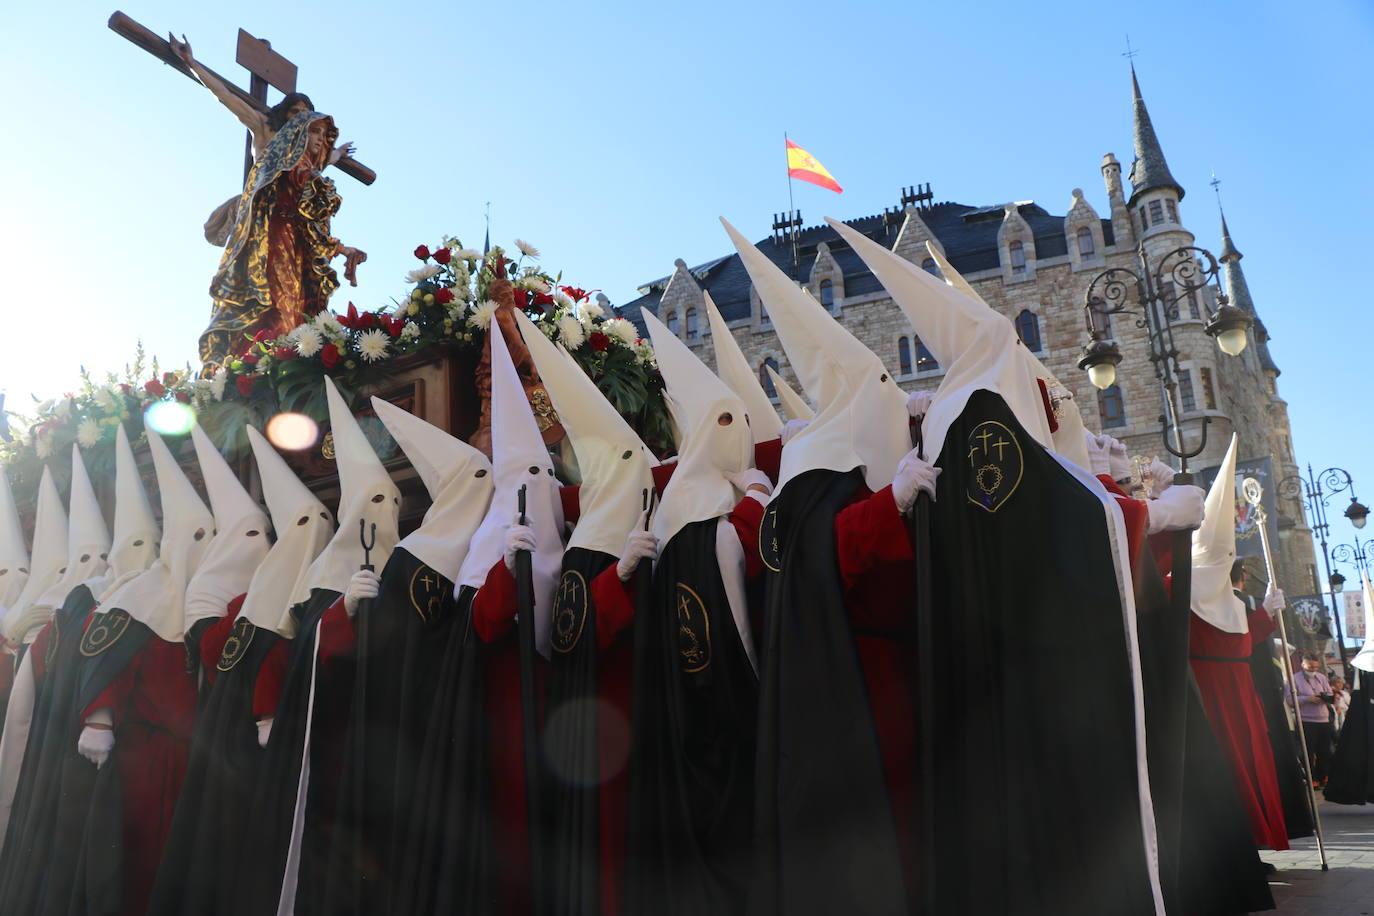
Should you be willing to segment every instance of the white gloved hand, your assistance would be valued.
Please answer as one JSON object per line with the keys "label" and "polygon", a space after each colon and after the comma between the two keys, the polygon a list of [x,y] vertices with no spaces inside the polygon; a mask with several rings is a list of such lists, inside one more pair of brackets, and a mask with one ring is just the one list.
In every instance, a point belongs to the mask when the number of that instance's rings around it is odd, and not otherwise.
{"label": "white gloved hand", "polygon": [[1172,486],[1176,471],[1155,457],[1147,469],[1151,479],[1151,498],[1159,498],[1165,490]]}
{"label": "white gloved hand", "polygon": [[780,432],[780,438],[782,446],[786,446],[790,440],[807,426],[809,421],[798,419],[793,419],[785,422]]}
{"label": "white gloved hand", "polygon": [[344,604],[346,612],[350,618],[356,616],[360,601],[377,597],[380,589],[380,576],[374,571],[361,569],[354,573],[346,587],[344,595]]}
{"label": "white gloved hand", "polygon": [[269,740],[272,727],[274,721],[274,717],[267,717],[256,721],[257,737],[258,743],[261,748],[266,748]]}
{"label": "white gloved hand", "polygon": [[1090,462],[1090,469],[1094,476],[1110,475],[1111,468],[1107,448],[1100,437],[1090,432],[1085,432],[1085,442]]}
{"label": "white gloved hand", "polygon": [[754,492],[758,494],[761,488],[761,495],[766,498],[772,491],[772,483],[764,472],[756,468],[749,468],[740,472],[727,475],[727,478],[734,487],[747,495],[751,492],[750,487],[756,487]]}
{"label": "white gloved hand", "polygon": [[1275,615],[1286,606],[1286,597],[1283,591],[1271,582],[1262,602],[1264,608],[1271,617]]}
{"label": "white gloved hand", "polygon": [[1109,477],[1118,482],[1130,479],[1132,475],[1132,465],[1127,453],[1125,445],[1113,437],[1105,434],[1099,437],[1099,441],[1106,453],[1109,467]]}
{"label": "white gloved hand", "polygon": [[536,542],[534,530],[529,526],[512,523],[507,530],[504,545],[504,557],[506,566],[510,571],[514,572],[516,554],[520,551],[534,552],[536,548]]}
{"label": "white gloved hand", "polygon": [[651,531],[643,530],[647,514],[642,512],[638,521],[628,536],[616,569],[619,579],[623,582],[629,582],[642,559],[656,559],[658,554],[658,541]]}
{"label": "white gloved hand", "polygon": [[77,745],[78,753],[99,768],[106,762],[115,745],[115,737],[112,729],[96,727],[88,725],[81,731]]}
{"label": "white gloved hand", "polygon": [[908,396],[906,405],[908,414],[914,418],[920,418],[927,414],[935,395],[935,390],[912,391]]}
{"label": "white gloved hand", "polygon": [[905,513],[913,506],[920,491],[926,491],[934,501],[936,494],[936,480],[941,470],[918,456],[914,449],[900,460],[892,485],[893,497],[900,512]]}
{"label": "white gloved hand", "polygon": [[1188,485],[1170,486],[1159,498],[1147,501],[1148,513],[1147,533],[1152,534],[1167,531],[1195,530],[1200,527],[1204,518],[1205,492],[1199,487]]}

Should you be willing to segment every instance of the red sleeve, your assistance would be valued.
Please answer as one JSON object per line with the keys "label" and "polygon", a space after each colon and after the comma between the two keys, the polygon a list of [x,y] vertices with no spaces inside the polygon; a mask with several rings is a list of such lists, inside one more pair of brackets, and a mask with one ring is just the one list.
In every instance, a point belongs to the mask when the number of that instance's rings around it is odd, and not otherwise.
{"label": "red sleeve", "polygon": [[279,639],[272,647],[263,661],[255,681],[253,705],[253,715],[255,719],[274,716],[280,701],[289,660],[289,640]]}
{"label": "red sleeve", "polygon": [[775,486],[779,477],[782,446],[781,437],[755,444],[754,450],[754,466],[766,474]]}
{"label": "red sleeve", "polygon": [[504,637],[510,630],[517,612],[515,579],[502,558],[494,564],[473,599],[472,610],[474,628],[483,642],[490,644]]}
{"label": "red sleeve", "polygon": [[1122,512],[1127,530],[1129,556],[1133,574],[1137,568],[1139,553],[1144,544],[1148,527],[1148,507],[1145,501],[1130,497],[1116,482],[1106,475],[1098,475],[1098,479],[1115,498]]}
{"label": "red sleeve", "polygon": [[318,664],[327,664],[341,658],[351,657],[356,643],[356,632],[353,619],[347,614],[342,596],[321,615],[318,650]]}
{"label": "red sleeve", "polygon": [[108,707],[111,712],[114,726],[118,726],[123,716],[135,686],[139,665],[145,650],[140,650],[113,681],[87,706],[82,710],[80,719],[83,723],[97,710]]}
{"label": "red sleeve", "polygon": [[850,504],[836,515],[834,526],[840,570],[847,589],[852,587],[877,565],[913,559],[912,548],[906,527],[897,509],[890,485],[875,493]]}
{"label": "red sleeve", "polygon": [[613,563],[592,580],[590,590],[596,613],[598,650],[602,652],[609,648],[619,633],[632,622],[635,610],[634,600],[630,590],[630,583],[621,582]]}
{"label": "red sleeve", "polygon": [[219,658],[228,639],[246,597],[245,593],[233,599],[227,606],[225,615],[208,626],[202,635],[199,648],[202,667],[207,672],[207,676],[213,678]]}
{"label": "red sleeve", "polygon": [[734,528],[744,549],[746,581],[751,581],[762,572],[764,568],[758,546],[759,533],[765,509],[764,505],[752,497],[746,495],[727,516],[730,523]]}
{"label": "red sleeve", "polygon": [[580,501],[579,497],[580,489],[577,485],[560,487],[559,493],[565,524],[574,525],[580,518]]}
{"label": "red sleeve", "polygon": [[1253,643],[1257,644],[1270,638],[1276,630],[1277,626],[1274,619],[1262,605],[1257,605],[1256,609],[1248,613],[1248,627]]}

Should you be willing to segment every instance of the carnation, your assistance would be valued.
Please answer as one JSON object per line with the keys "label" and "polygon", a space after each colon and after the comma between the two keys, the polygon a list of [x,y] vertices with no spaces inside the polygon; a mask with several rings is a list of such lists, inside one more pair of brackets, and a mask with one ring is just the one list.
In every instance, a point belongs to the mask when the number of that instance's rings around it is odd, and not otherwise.
{"label": "carnation", "polygon": [[217,401],[222,400],[228,378],[228,370],[222,366],[215,371],[210,383],[210,391],[213,397]]}
{"label": "carnation", "polygon": [[417,284],[426,280],[434,276],[442,271],[442,267],[437,264],[430,264],[423,267],[408,272],[405,279],[407,283]]}
{"label": "carnation", "polygon": [[628,347],[633,347],[639,336],[636,327],[630,322],[623,318],[614,318],[605,324],[607,332]]}
{"label": "carnation", "polygon": [[573,315],[565,315],[557,321],[559,334],[565,347],[572,351],[581,346],[585,340],[585,333],[580,322]]}
{"label": "carnation", "polygon": [[79,424],[77,431],[77,440],[82,449],[91,449],[99,440],[101,435],[100,424],[95,420],[88,417]]}
{"label": "carnation", "polygon": [[326,310],[317,315],[314,320],[315,325],[325,336],[336,339],[342,338],[344,330],[337,317],[333,312]]}
{"label": "carnation", "polygon": [[591,301],[583,303],[580,307],[580,311],[585,317],[593,319],[604,316],[604,309],[598,304]]}
{"label": "carnation", "polygon": [[490,299],[474,306],[468,316],[468,323],[476,327],[486,329],[490,324],[493,316],[499,305]]}
{"label": "carnation", "polygon": [[538,258],[540,254],[537,248],[521,239],[516,239],[515,244],[518,250],[524,255],[533,258]]}
{"label": "carnation", "polygon": [[298,354],[302,357],[311,357],[319,353],[325,342],[324,333],[319,329],[311,325],[302,325],[292,332]]}
{"label": "carnation", "polygon": [[537,275],[531,274],[523,278],[521,285],[526,289],[538,293],[548,293],[550,290],[550,285]]}
{"label": "carnation", "polygon": [[386,358],[389,350],[389,337],[386,332],[376,328],[363,332],[358,339],[358,346],[361,357],[369,362],[374,362]]}

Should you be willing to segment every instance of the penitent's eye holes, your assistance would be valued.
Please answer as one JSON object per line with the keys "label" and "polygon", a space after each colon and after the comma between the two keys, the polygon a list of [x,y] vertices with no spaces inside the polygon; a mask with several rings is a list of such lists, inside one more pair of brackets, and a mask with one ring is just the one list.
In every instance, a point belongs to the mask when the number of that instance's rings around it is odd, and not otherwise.
{"label": "penitent's eye holes", "polygon": [[260,535],[260,530],[253,529],[246,532],[246,537],[255,537]]}
{"label": "penitent's eye holes", "polygon": [[309,520],[309,516],[307,515],[299,518],[297,522],[297,526],[303,526],[307,524]]}
{"label": "penitent's eye holes", "polygon": [[82,555],[79,562],[86,563],[90,558],[90,554],[87,553]]}
{"label": "penitent's eye holes", "polygon": [[538,466],[529,466],[528,471],[530,475],[536,475],[540,472]]}
{"label": "penitent's eye holes", "polygon": [[381,503],[385,501],[385,496],[382,494],[375,494],[371,499],[371,503]]}
{"label": "penitent's eye holes", "polygon": [[206,532],[204,528],[199,528],[193,535],[193,539],[198,542],[204,539]]}
{"label": "penitent's eye holes", "polygon": [[622,460],[628,460],[632,454],[632,450],[626,450],[622,455]]}
{"label": "penitent's eye holes", "polygon": [[731,425],[733,421],[733,415],[729,412],[724,412],[719,416],[717,421],[719,425],[723,427]]}
{"label": "penitent's eye holes", "polygon": [[488,475],[488,471],[485,469],[480,469],[473,475],[477,478],[482,478]]}
{"label": "penitent's eye holes", "polygon": [[132,546],[136,547],[140,547],[144,545],[144,539],[137,539],[133,542]]}
{"label": "penitent's eye holes", "polygon": [[880,377],[880,382],[886,382],[888,379],[888,375],[884,372]]}

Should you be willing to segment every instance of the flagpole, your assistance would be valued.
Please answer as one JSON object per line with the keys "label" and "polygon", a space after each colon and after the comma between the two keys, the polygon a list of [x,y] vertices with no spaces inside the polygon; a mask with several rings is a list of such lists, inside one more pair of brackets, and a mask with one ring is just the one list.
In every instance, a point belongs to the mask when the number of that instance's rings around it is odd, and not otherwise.
{"label": "flagpole", "polygon": [[798,226],[794,224],[795,206],[793,200],[793,179],[791,175],[789,148],[788,144],[790,140],[786,131],[784,133],[785,145],[784,149],[788,182],[789,208],[787,219],[791,238],[793,268],[792,272],[794,280],[799,267],[799,261],[797,239],[797,232]]}

